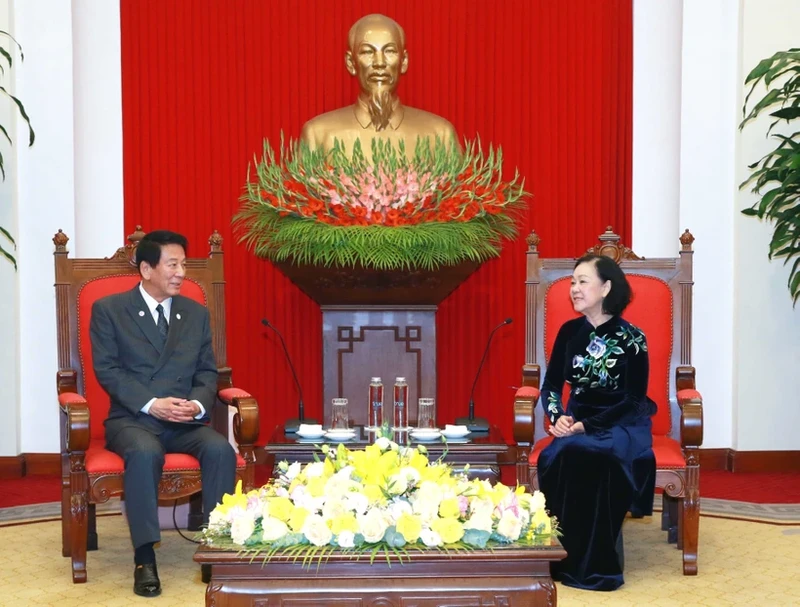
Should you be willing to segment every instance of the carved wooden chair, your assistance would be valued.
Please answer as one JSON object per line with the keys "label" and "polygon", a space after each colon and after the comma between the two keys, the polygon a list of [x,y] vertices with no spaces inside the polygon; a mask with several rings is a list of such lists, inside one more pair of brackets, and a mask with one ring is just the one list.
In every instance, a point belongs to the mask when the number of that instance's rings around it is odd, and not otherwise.
{"label": "carved wooden chair", "polygon": [[[109,259],[70,259],[67,255],[68,236],[60,230],[54,237],[59,371],[56,378],[60,413],[62,484],[62,555],[71,557],[73,583],[87,582],[86,552],[97,548],[95,505],[123,493],[123,459],[105,448],[103,423],[108,414],[109,398],[94,376],[89,330],[92,305],[99,297],[133,288],[139,280],[138,270],[133,261],[137,244],[145,234],[138,225],[136,232],[127,238],[131,243],[121,248]],[[238,445],[237,476],[248,489],[254,482],[254,444],[257,439],[259,424],[257,402],[246,392],[233,387],[230,368],[226,367],[225,318],[222,237],[216,231],[209,239],[210,253],[207,258],[187,259],[187,274],[181,293],[207,306],[210,312],[214,351],[219,369],[218,400],[237,409],[233,422],[234,437]],[[159,490],[159,498],[172,500],[191,496],[189,529],[198,529],[202,519],[200,494],[201,480],[199,462],[186,454],[167,454]],[[228,436],[228,407],[216,406],[213,411],[212,426]]]}
{"label": "carved wooden chair", "polygon": [[[687,229],[680,237],[681,249],[678,257],[643,259],[619,242],[620,238],[609,227],[589,253],[607,255],[619,263],[631,284],[634,297],[624,314],[625,318],[642,329],[647,336],[650,366],[648,395],[657,403],[658,409],[653,419],[653,449],[657,465],[656,486],[663,489],[662,527],[683,552],[683,571],[685,575],[696,575],[699,525],[699,448],[702,443],[702,398],[695,386],[695,369],[691,364],[692,276],[692,236]],[[532,232],[527,238],[526,321],[525,360],[522,385],[515,397],[514,439],[517,445],[517,481],[531,488],[537,488],[537,465],[539,454],[552,440],[547,431],[548,419],[536,429],[535,417],[539,399],[540,382],[559,328],[566,321],[576,316],[569,298],[570,281],[575,259],[541,259],[538,252],[539,236]],[[563,402],[567,403],[570,385],[565,385]]]}

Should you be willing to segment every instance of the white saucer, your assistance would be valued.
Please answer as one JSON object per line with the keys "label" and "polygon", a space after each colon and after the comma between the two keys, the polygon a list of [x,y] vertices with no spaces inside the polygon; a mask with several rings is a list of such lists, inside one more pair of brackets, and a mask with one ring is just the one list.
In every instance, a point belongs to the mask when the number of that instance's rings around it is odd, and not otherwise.
{"label": "white saucer", "polygon": [[440,438],[442,434],[438,429],[415,429],[410,432],[411,437],[419,441],[428,441],[435,440]]}
{"label": "white saucer", "polygon": [[324,436],[325,432],[321,430],[307,431],[301,431],[299,430],[295,433],[299,436],[305,438],[319,438]]}
{"label": "white saucer", "polygon": [[469,434],[470,432],[467,426],[463,426],[450,425],[448,424],[440,433],[447,438],[461,438]]}
{"label": "white saucer", "polygon": [[332,441],[338,442],[342,442],[350,440],[354,438],[356,434],[355,430],[349,429],[345,430],[329,429],[324,434],[325,438]]}

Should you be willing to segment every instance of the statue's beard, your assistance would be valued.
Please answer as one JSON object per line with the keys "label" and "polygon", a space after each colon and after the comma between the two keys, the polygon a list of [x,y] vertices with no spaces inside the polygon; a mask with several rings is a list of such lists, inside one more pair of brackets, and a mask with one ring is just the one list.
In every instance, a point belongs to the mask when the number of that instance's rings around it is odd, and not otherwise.
{"label": "statue's beard", "polygon": [[388,126],[391,118],[394,107],[394,96],[391,91],[383,87],[379,87],[371,93],[367,103],[367,108],[373,125],[377,131],[382,131]]}

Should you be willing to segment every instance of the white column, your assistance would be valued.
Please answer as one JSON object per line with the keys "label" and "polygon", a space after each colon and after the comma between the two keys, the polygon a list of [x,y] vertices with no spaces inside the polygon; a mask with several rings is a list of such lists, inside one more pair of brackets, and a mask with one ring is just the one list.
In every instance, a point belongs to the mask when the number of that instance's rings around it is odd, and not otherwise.
{"label": "white column", "polygon": [[683,52],[681,117],[680,228],[689,228],[695,237],[694,250],[693,362],[698,371],[697,384],[704,397],[704,448],[736,447],[733,437],[735,406],[733,366],[736,328],[734,324],[735,288],[733,227],[736,205],[735,146],[739,84],[737,71],[739,19],[739,3],[726,0],[709,0],[704,2],[686,1],[683,10]]}
{"label": "white column", "polygon": [[[18,455],[20,450],[19,380],[18,365],[19,330],[18,302],[19,290],[19,276],[12,263],[0,256],[0,289],[3,295],[3,311],[0,315],[0,336],[3,346],[0,350],[0,383],[3,393],[0,404],[0,457]],[[17,167],[15,150],[3,139],[0,143],[0,150],[3,156],[6,177],[0,184],[0,225],[11,233],[13,238],[18,239],[17,207],[19,199],[17,189]],[[16,147],[27,143],[27,132],[23,124],[16,130],[16,108],[9,102],[5,101],[0,104],[0,123],[6,128]],[[8,39],[3,39],[2,45],[13,56],[14,66],[11,70],[2,59],[5,72],[2,82],[9,92],[16,93],[16,78],[19,67],[19,56]],[[0,29],[16,35],[12,9],[6,0],[0,2]],[[12,244],[0,234],[0,241],[4,249],[16,255]],[[20,140],[17,133],[23,135]]]}
{"label": "white column", "polygon": [[[737,422],[734,428],[734,444],[738,450],[800,450],[800,398],[794,383],[800,358],[800,306],[793,307],[787,284],[791,264],[785,266],[783,259],[768,260],[769,243],[774,231],[773,223],[742,215],[739,211],[752,205],[760,199],[748,190],[737,191],[731,204],[735,229],[735,253],[734,278],[736,352],[734,398]],[[746,76],[759,62],[777,52],[798,46],[797,32],[800,28],[800,4],[795,0],[743,0],[740,41],[737,110],[740,110],[746,90],[743,84]],[[777,140],[765,136],[773,118],[763,115],[735,133],[737,153],[735,184],[746,180],[752,172],[746,167],[777,147]],[[773,131],[788,135],[798,130],[798,120],[788,124],[782,123]],[[749,104],[749,108],[767,92],[763,85],[756,90]]]}
{"label": "white column", "polygon": [[58,420],[55,377],[57,367],[53,251],[52,236],[60,228],[70,235],[75,234],[72,37],[71,0],[18,1],[14,4],[16,33],[25,50],[25,61],[17,71],[18,94],[25,104],[38,135],[33,148],[14,146],[18,164],[19,293],[20,319],[19,370],[20,374],[21,451],[26,452],[58,452]]}
{"label": "white column", "polygon": [[633,17],[633,96],[632,247],[636,253],[647,257],[674,256],[678,248],[678,215],[680,186],[681,106],[681,72],[682,0],[634,0]]}
{"label": "white column", "polygon": [[107,257],[124,243],[123,207],[122,108],[121,92],[120,27],[120,2],[104,0],[74,0],[72,8],[72,27],[74,46],[73,63],[75,154],[75,218],[76,226],[71,253],[78,257]]}

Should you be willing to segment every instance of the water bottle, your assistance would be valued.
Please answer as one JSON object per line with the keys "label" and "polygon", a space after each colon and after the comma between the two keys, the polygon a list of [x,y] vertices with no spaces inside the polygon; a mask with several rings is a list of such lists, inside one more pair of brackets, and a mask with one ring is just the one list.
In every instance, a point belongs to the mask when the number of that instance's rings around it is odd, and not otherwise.
{"label": "water bottle", "polygon": [[397,377],[394,386],[393,394],[394,412],[394,419],[393,428],[396,430],[404,430],[408,428],[407,410],[408,396],[408,385],[404,377]]}
{"label": "water bottle", "polygon": [[368,403],[369,409],[369,415],[367,429],[371,431],[376,431],[380,429],[383,423],[384,386],[380,377],[372,377],[369,386],[369,399]]}

